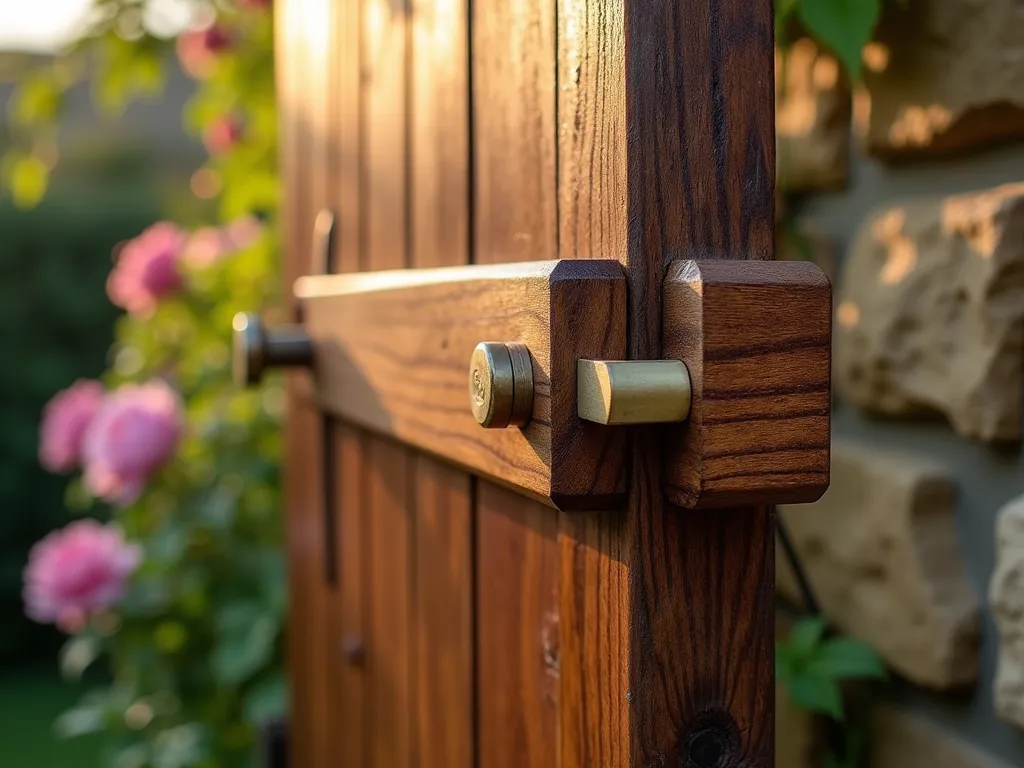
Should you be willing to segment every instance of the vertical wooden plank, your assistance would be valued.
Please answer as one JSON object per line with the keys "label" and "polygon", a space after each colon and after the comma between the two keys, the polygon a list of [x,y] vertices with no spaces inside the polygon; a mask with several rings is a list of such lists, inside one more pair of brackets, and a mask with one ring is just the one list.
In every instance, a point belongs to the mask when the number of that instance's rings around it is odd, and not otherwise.
{"label": "vertical wooden plank", "polygon": [[[313,765],[332,765],[337,763],[338,745],[333,726],[337,703],[335,684],[340,674],[339,649],[335,638],[337,593],[334,470],[332,421],[317,411],[311,437],[317,454],[311,468],[304,470],[316,481],[315,492],[315,545],[308,552],[306,567],[310,573],[307,585],[309,643],[307,647],[308,687],[311,704]],[[331,204],[333,172],[328,163],[331,126],[329,90],[330,52],[333,42],[331,19],[333,0],[304,0],[301,39],[305,57],[305,112],[309,138],[306,178],[307,204],[297,222],[298,230],[305,230],[307,274],[329,271],[331,265],[322,240],[313,235],[314,223],[319,212]]]}
{"label": "vertical wooden plank", "polygon": [[[302,373],[288,376],[289,405],[284,427],[286,459],[283,480],[286,516],[285,520],[290,589],[290,602],[288,626],[288,663],[291,682],[290,746],[292,763],[297,766],[313,765],[315,743],[310,648],[311,595],[317,575],[310,566],[315,548],[320,485],[318,475],[319,454],[318,415],[301,403]],[[290,299],[289,287],[297,276],[309,270],[307,231],[300,225],[306,214],[306,172],[308,168],[309,127],[306,115],[306,58],[303,43],[303,0],[286,0],[275,5],[277,91],[280,105],[280,133],[283,191],[282,209],[285,295]]]}
{"label": "vertical wooden plank", "polygon": [[[772,258],[773,210],[772,12],[770,0],[563,0],[559,16],[560,257],[623,257],[630,280],[630,357],[638,360],[659,357],[661,332],[660,288],[666,262],[674,258]],[[563,764],[629,765],[768,766],[773,758],[772,520],[765,509],[726,510],[708,514],[670,508],[662,498],[658,429],[634,430],[629,508],[624,522],[562,517]],[[628,668],[628,688],[614,672]],[[617,660],[609,666],[600,662],[611,653]]]}
{"label": "vertical wooden plank", "polygon": [[415,457],[416,538],[416,645],[418,678],[416,688],[418,694],[415,743],[418,765],[422,768],[470,768],[474,765],[473,666],[473,581],[470,479],[467,475],[424,456]]}
{"label": "vertical wooden plank", "polygon": [[[485,767],[558,766],[558,513],[483,481],[478,485],[476,552],[477,586],[476,614],[477,648],[478,764]],[[472,26],[473,126],[474,149],[474,256],[479,263],[546,259],[557,252],[557,218],[555,151],[555,19],[553,2],[507,3],[494,0],[474,4]]]}
{"label": "vertical wooden plank", "polygon": [[[421,455],[413,456],[415,511],[415,633],[417,710],[414,736],[416,755],[420,768],[470,768],[474,763],[475,737],[473,703],[473,612],[472,512],[469,476]],[[419,268],[461,264],[469,262],[469,117],[467,0],[413,0],[410,119],[411,176],[411,266]]]}
{"label": "vertical wooden plank", "polygon": [[[631,353],[636,358],[656,357],[660,351],[660,285],[666,260],[673,258],[773,258],[774,215],[773,12],[770,0],[626,0],[627,176],[627,269],[633,301]],[[631,703],[634,764],[664,755],[694,764],[768,766],[773,760],[773,527],[767,509],[724,510],[708,515],[671,508],[662,501],[659,448],[653,434],[638,433],[634,454],[630,518],[631,578],[630,687],[637,695]]]}
{"label": "vertical wooden plank", "polygon": [[[365,765],[400,768],[414,764],[413,727],[415,714],[412,581],[415,565],[415,515],[409,452],[395,444],[367,435],[364,440],[366,491],[363,510],[369,553],[367,637],[367,736]],[[361,187],[362,212],[362,268],[372,270],[408,266],[408,56],[409,8],[407,0],[363,0],[361,21],[362,123]]]}
{"label": "vertical wooden plank", "polygon": [[[366,464],[362,437],[356,429],[337,422],[333,425],[334,489],[338,562],[337,631],[332,633],[333,650],[342,658],[339,673],[333,684],[337,699],[332,724],[338,748],[333,766],[361,766],[367,764],[367,695],[365,653],[367,626],[365,618],[369,556],[364,545],[367,532],[364,510]],[[332,202],[335,215],[334,272],[359,271],[362,215],[360,204],[361,162],[361,57],[360,2],[356,0],[333,0],[335,44],[332,48],[331,115],[332,136],[327,163],[333,174]]]}
{"label": "vertical wooden plank", "polygon": [[[563,768],[585,768],[592,765],[630,765],[629,714],[629,528],[622,513],[590,514],[562,513],[560,529],[561,666],[560,755]],[[624,84],[625,23],[622,2],[586,2],[558,0],[558,61],[559,258],[624,259],[626,252],[626,110]]]}

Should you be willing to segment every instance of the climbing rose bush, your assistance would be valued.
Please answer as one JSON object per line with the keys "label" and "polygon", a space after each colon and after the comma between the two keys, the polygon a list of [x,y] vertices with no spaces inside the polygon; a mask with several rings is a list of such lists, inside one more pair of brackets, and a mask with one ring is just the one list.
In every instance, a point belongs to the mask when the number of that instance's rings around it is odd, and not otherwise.
{"label": "climbing rose bush", "polygon": [[108,296],[114,304],[134,314],[142,314],[153,311],[161,299],[182,289],[183,281],[180,264],[182,254],[188,241],[187,234],[174,223],[162,222],[151,227],[123,247],[107,283]]}
{"label": "climbing rose bush", "polygon": [[39,459],[42,466],[50,472],[61,473],[72,471],[80,465],[85,434],[103,403],[104,389],[100,382],[92,380],[78,380],[71,386],[55,395],[45,407],[42,417],[39,441]]}
{"label": "climbing rose bush", "polygon": [[24,577],[24,597],[27,614],[36,621],[55,624],[69,632],[81,629],[87,618],[99,610],[108,608],[122,599],[126,592],[128,579],[141,562],[141,551],[138,545],[126,543],[120,529],[114,526],[105,526],[91,520],[83,520],[69,524],[66,528],[52,533],[35,545],[30,554]]}
{"label": "climbing rose bush", "polygon": [[158,380],[141,385],[125,384],[108,397],[85,433],[83,456],[85,486],[94,496],[123,505],[132,503],[139,497],[149,476],[165,464],[173,455],[183,429],[183,407],[179,397],[166,383]]}
{"label": "climbing rose bush", "polygon": [[[231,319],[236,312],[272,308],[278,301],[276,123],[270,2],[259,0],[195,0],[193,21],[174,39],[159,38],[139,24],[160,12],[156,0],[109,0],[79,41],[47,71],[33,72],[12,100],[14,142],[6,160],[15,170],[52,127],[73,72],[87,72],[103,105],[118,109],[135,96],[158,91],[167,62],[178,62],[196,81],[196,91],[184,114],[185,127],[210,156],[197,172],[217,196],[179,209],[194,211],[179,220],[157,222],[116,248],[107,285],[107,298],[125,312],[116,324],[109,368],[99,381],[78,381],[56,394],[40,416],[39,460],[50,472],[72,473],[67,496],[69,524],[37,543],[24,570],[24,609],[33,620],[54,625],[69,636],[59,659],[63,673],[75,679],[93,664],[104,668],[100,684],[57,721],[64,736],[103,732],[109,748],[104,764],[118,768],[238,768],[251,766],[257,726],[265,718],[282,714],[287,699],[282,654],[285,599],[278,474],[281,452],[279,423],[284,400],[280,379],[271,376],[258,388],[239,390],[230,378]],[[33,199],[13,189],[20,205]]]}

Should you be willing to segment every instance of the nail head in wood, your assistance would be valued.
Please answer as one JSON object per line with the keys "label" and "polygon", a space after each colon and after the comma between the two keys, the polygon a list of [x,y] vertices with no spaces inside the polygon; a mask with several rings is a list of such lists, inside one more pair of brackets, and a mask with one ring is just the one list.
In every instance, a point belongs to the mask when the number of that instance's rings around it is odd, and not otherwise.
{"label": "nail head in wood", "polygon": [[677,360],[631,361],[611,361],[579,360],[577,364],[577,412],[581,419],[607,425],[646,424],[678,422],[685,421],[690,411],[691,386],[689,374],[684,364]]}

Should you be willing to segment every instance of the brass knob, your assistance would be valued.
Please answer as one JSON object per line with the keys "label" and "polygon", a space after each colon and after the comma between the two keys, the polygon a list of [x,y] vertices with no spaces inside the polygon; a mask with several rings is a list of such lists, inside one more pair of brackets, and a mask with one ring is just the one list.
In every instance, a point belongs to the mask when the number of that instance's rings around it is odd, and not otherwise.
{"label": "brass knob", "polygon": [[476,347],[471,358],[469,377],[469,392],[471,408],[478,423],[485,428],[501,428],[527,425],[532,415],[534,392],[534,384],[532,364],[528,348],[522,343],[484,342]]}
{"label": "brass knob", "polygon": [[298,325],[282,325],[267,330],[256,313],[237,313],[233,320],[234,337],[233,344],[233,377],[237,386],[245,386],[257,383],[267,368],[289,366],[311,366],[313,361],[313,344],[304,329]]}

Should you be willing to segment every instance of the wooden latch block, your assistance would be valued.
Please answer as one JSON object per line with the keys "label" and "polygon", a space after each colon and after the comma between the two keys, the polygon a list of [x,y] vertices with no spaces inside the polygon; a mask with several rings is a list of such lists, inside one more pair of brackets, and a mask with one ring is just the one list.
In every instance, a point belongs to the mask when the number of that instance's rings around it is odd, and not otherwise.
{"label": "wooden latch block", "polygon": [[820,269],[809,262],[725,261],[673,261],[663,284],[663,357],[684,361],[690,374],[692,398],[688,423],[665,434],[664,482],[667,498],[675,505],[698,508],[812,502],[828,488],[830,451],[831,285]]}

